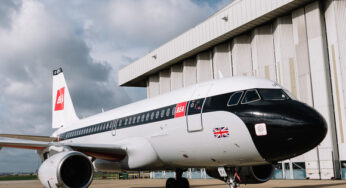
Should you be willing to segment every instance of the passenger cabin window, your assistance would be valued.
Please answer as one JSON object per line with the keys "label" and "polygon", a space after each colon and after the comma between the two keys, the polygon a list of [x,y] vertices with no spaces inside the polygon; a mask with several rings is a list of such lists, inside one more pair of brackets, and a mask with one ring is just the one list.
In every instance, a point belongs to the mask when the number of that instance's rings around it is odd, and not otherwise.
{"label": "passenger cabin window", "polygon": [[146,115],[146,119],[145,117],[146,121],[149,121],[150,114],[149,111]]}
{"label": "passenger cabin window", "polygon": [[175,112],[176,106],[175,108],[175,105],[172,109],[172,112],[171,110],[172,114],[171,114],[174,118]]}
{"label": "passenger cabin window", "polygon": [[167,108],[166,111],[166,117],[168,118],[170,115],[170,108]]}
{"label": "passenger cabin window", "polygon": [[246,91],[243,99],[241,103],[243,104],[250,103],[255,101],[260,100],[260,97],[258,93],[255,89],[251,90],[248,90]]}
{"label": "passenger cabin window", "polygon": [[158,119],[159,115],[160,111],[159,113],[159,110],[156,111],[155,119]]}
{"label": "passenger cabin window", "polygon": [[142,114],[141,118],[141,122],[144,122],[145,118],[145,114]]}
{"label": "passenger cabin window", "polygon": [[155,115],[155,112],[152,112],[150,118],[150,120],[153,120]]}
{"label": "passenger cabin window", "polygon": [[286,93],[284,91],[280,89],[258,89],[258,91],[260,94],[263,100],[288,100],[290,99]]}
{"label": "passenger cabin window", "polygon": [[165,111],[166,110],[162,109],[160,115],[161,120],[164,116],[165,112]]}
{"label": "passenger cabin window", "polygon": [[237,92],[232,94],[229,100],[227,105],[230,106],[234,106],[238,104],[240,100],[243,93],[242,90],[241,92]]}
{"label": "passenger cabin window", "polygon": [[188,107],[188,115],[191,115],[201,113],[202,108],[204,100],[204,97],[203,99],[199,99],[190,101]]}

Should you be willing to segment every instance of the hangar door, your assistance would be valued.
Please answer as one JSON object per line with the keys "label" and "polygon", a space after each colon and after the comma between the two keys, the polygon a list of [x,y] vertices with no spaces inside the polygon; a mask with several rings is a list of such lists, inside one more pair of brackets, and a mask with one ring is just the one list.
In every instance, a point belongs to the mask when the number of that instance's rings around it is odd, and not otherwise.
{"label": "hangar door", "polygon": [[206,97],[212,85],[213,84],[208,84],[197,87],[192,95],[187,107],[187,126],[188,132],[192,132],[201,131],[203,128],[202,115],[202,109],[205,101],[205,97]]}

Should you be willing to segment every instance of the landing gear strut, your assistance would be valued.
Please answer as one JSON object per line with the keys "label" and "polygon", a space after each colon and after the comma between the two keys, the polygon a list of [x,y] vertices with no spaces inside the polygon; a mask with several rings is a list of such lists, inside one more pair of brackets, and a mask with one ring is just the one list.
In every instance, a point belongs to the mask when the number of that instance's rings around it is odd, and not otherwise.
{"label": "landing gear strut", "polygon": [[166,188],[190,188],[189,183],[187,179],[182,177],[184,171],[181,169],[177,169],[176,172],[176,178],[171,178],[167,179],[166,184]]}
{"label": "landing gear strut", "polygon": [[227,183],[229,188],[235,188],[239,187],[239,183],[241,183],[241,180],[236,170],[234,169],[230,170],[227,171],[226,183]]}

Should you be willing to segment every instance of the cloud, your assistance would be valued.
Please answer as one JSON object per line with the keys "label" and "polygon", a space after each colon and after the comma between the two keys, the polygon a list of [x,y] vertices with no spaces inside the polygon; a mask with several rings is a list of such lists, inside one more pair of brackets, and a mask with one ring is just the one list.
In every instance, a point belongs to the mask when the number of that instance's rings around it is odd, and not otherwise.
{"label": "cloud", "polygon": [[148,0],[142,1],[130,0],[128,1],[115,1],[111,3],[108,9],[109,15],[109,25],[110,31],[115,34],[117,41],[122,41],[123,45],[149,45],[156,46],[161,44],[167,40],[172,38],[188,29],[193,25],[197,24],[214,11],[210,7],[206,6],[201,7],[189,1],[185,1],[169,0],[165,1],[157,0]]}
{"label": "cloud", "polygon": [[20,0],[19,2],[15,1],[1,1],[0,4],[0,27],[6,28],[9,27],[12,20],[12,18],[20,6]]}
{"label": "cloud", "polygon": [[[90,55],[90,50],[83,39],[74,32],[72,27],[62,21],[57,19],[46,10],[44,4],[36,1],[24,1],[21,6],[13,16],[11,24],[5,29],[0,30],[0,57],[1,61],[0,66],[0,76],[2,92],[0,94],[1,111],[0,116],[1,127],[0,132],[4,133],[25,134],[48,135],[52,133],[51,124],[51,114],[52,70],[59,67],[63,67],[65,71],[65,75],[78,114],[83,117],[100,112],[102,107],[106,110],[131,102],[123,88],[116,87],[116,82],[111,78],[112,68],[107,62],[100,62],[93,59]],[[14,150],[7,150],[0,153],[0,162],[9,156],[9,152]],[[9,169],[2,166],[5,163],[0,163],[0,170]],[[19,160],[19,163],[25,166],[26,160]],[[26,151],[25,156],[30,152]],[[24,154],[21,151],[18,155]]]}
{"label": "cloud", "polygon": [[[31,0],[0,1],[0,123],[0,133],[47,135],[52,134],[51,121],[52,70],[62,66],[78,116],[85,117],[100,112],[102,108],[106,110],[132,102],[146,97],[146,90],[137,88],[123,88],[117,86],[117,71],[162,44],[202,21],[213,13],[221,1],[214,3],[197,3],[190,0],[181,1],[177,0],[135,0],[95,1],[91,0],[79,1],[67,1],[53,0],[49,1]],[[13,149],[3,149],[0,153],[0,172],[7,171],[20,171],[20,169],[37,169],[37,164],[31,162],[37,160],[36,152]]]}

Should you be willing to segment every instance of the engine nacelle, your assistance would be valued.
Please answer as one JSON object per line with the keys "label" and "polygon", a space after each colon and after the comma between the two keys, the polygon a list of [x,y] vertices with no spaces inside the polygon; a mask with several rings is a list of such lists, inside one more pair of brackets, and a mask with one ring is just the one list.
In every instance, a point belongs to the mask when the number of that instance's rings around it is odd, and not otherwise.
{"label": "engine nacelle", "polygon": [[262,183],[266,182],[271,179],[274,173],[274,166],[272,165],[262,165],[258,166],[242,167],[239,172],[240,179],[243,181],[240,183],[249,184],[253,184]]}
{"label": "engine nacelle", "polygon": [[[263,183],[271,179],[273,175],[274,171],[274,166],[272,165],[261,165],[259,166],[251,166],[241,167],[239,171],[238,170],[238,174],[241,180],[240,184],[252,184]],[[220,176],[218,170],[216,169],[210,169],[206,171],[209,176],[223,181],[227,181],[226,180],[225,178]],[[229,169],[233,172],[234,172],[234,169]]]}
{"label": "engine nacelle", "polygon": [[93,166],[91,162],[86,155],[82,153],[74,151],[68,151],[60,153],[54,155],[43,162],[39,169],[38,174],[39,179],[43,186],[47,188],[71,188],[80,187],[82,188],[87,187],[91,184],[93,177]]}

